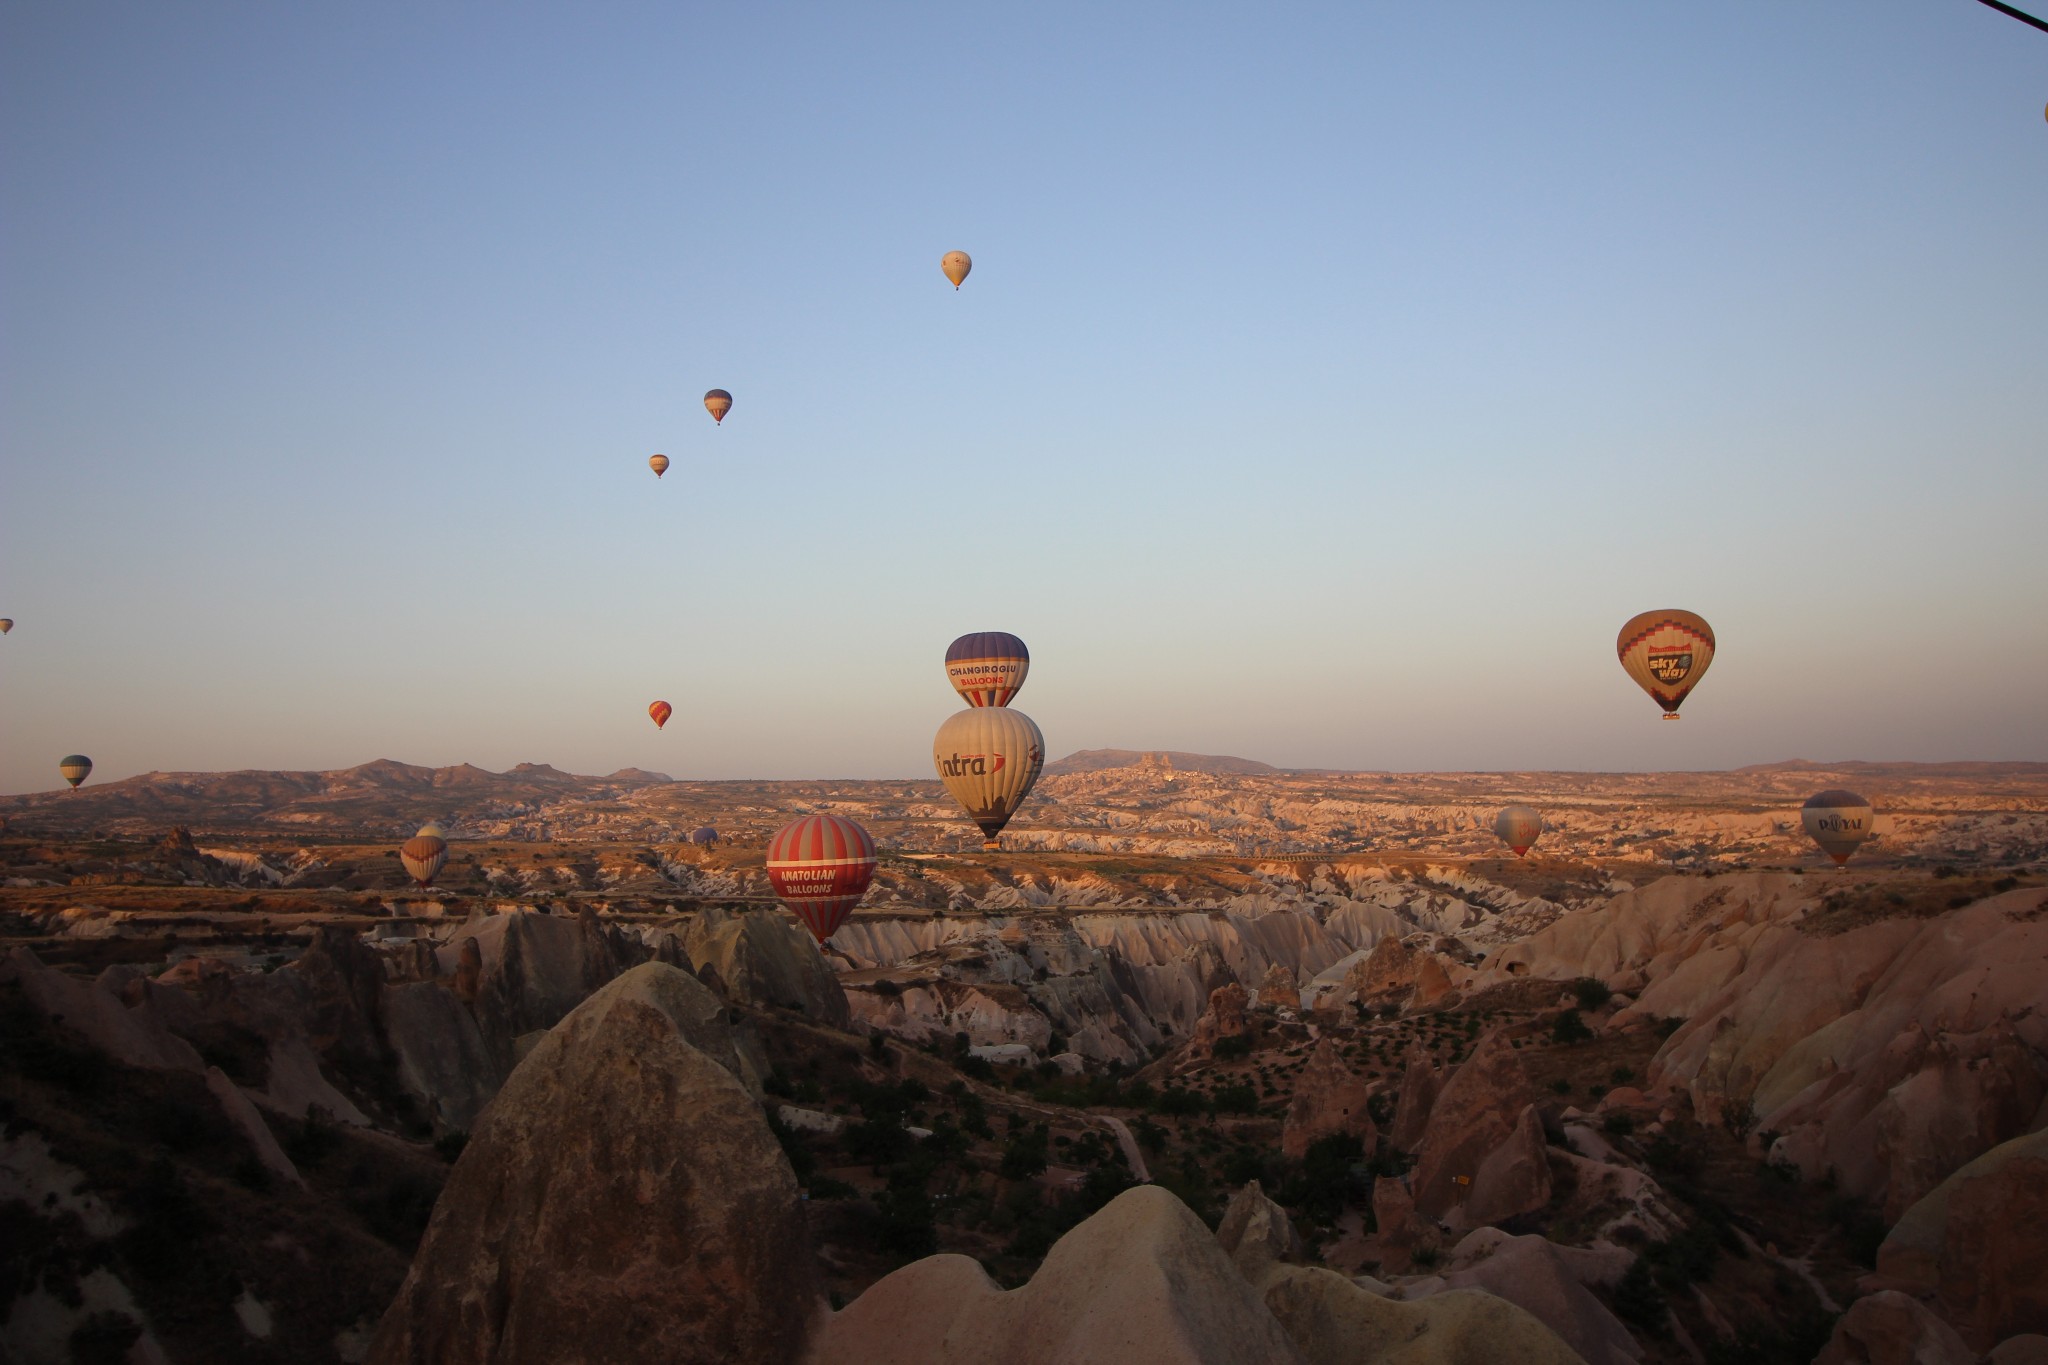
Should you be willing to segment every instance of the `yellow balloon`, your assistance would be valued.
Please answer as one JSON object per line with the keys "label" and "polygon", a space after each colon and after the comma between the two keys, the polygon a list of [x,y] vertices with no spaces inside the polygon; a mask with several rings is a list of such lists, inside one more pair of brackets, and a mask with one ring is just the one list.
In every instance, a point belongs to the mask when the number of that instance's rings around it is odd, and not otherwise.
{"label": "yellow balloon", "polygon": [[942,258],[942,270],[945,275],[954,285],[957,290],[970,272],[972,267],[971,259],[967,252],[957,250],[946,253]]}

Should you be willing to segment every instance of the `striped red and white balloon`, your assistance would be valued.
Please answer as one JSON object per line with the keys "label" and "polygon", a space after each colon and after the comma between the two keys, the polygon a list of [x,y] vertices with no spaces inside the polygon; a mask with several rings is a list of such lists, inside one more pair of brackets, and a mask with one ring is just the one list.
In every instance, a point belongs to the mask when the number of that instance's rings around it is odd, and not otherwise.
{"label": "striped red and white balloon", "polygon": [[803,817],[784,826],[771,838],[766,855],[766,871],[777,896],[809,929],[820,944],[825,943],[859,903],[873,879],[877,865],[874,840],[860,824],[836,815],[819,814]]}
{"label": "striped red and white balloon", "polygon": [[666,721],[671,717],[673,710],[672,706],[664,700],[656,700],[649,705],[648,712],[656,725],[658,730],[665,726]]}
{"label": "striped red and white balloon", "polygon": [[1541,815],[1533,808],[1525,805],[1515,805],[1503,809],[1497,814],[1494,826],[1497,836],[1519,857],[1524,856],[1529,848],[1537,841],[1543,830]]}
{"label": "striped red and white balloon", "polygon": [[425,888],[430,885],[445,863],[448,849],[446,841],[436,835],[418,834],[400,847],[400,859],[405,869],[419,887]]}
{"label": "striped red and white balloon", "polygon": [[1623,626],[1617,638],[1617,653],[1626,672],[1664,709],[1666,719],[1676,720],[1680,705],[1709,668],[1716,648],[1713,630],[1703,618],[1688,611],[1669,609],[1638,614]]}
{"label": "striped red and white balloon", "polygon": [[1006,631],[974,632],[957,638],[947,649],[945,665],[950,684],[971,707],[1007,706],[1021,688],[1029,669],[1029,653],[1022,639]]}
{"label": "striped red and white balloon", "polygon": [[1873,832],[1874,813],[1870,802],[1859,795],[1840,789],[1832,789],[1810,796],[1802,807],[1802,824],[1806,832],[1838,866],[1844,864]]}

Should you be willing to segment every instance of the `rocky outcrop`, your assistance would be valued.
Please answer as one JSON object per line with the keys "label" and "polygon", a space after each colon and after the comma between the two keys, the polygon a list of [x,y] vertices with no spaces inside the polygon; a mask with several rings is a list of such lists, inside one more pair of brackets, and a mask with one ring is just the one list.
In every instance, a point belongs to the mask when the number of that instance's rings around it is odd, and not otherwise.
{"label": "rocky outcrop", "polygon": [[1931,1299],[1970,1344],[1981,1351],[2015,1333],[2048,1333],[2048,1128],[2000,1145],[1961,1168],[1908,1210],[1881,1244],[1871,1285]]}
{"label": "rocky outcrop", "polygon": [[1552,1330],[1591,1365],[1631,1365],[1642,1358],[1642,1349],[1615,1315],[1587,1287],[1589,1283],[1612,1283],[1620,1278],[1632,1257],[1626,1251],[1589,1251],[1560,1247],[1537,1235],[1511,1236],[1490,1227],[1470,1233],[1454,1250],[1442,1278],[1447,1287],[1484,1290],[1521,1307]]}
{"label": "rocky outcrop", "polygon": [[1357,1000],[1369,1006],[1400,1003],[1414,990],[1419,969],[1418,956],[1399,937],[1390,935],[1379,940],[1368,955],[1353,966],[1345,982],[1355,993]]}
{"label": "rocky outcrop", "polygon": [[679,936],[690,961],[711,968],[724,984],[729,998],[743,1003],[797,1009],[821,1023],[845,1029],[851,1020],[846,994],[811,935],[786,914],[732,913],[709,907],[687,922]]}
{"label": "rocky outcrop", "polygon": [[1270,1270],[1280,1263],[1298,1263],[1307,1259],[1305,1244],[1284,1209],[1265,1195],[1258,1180],[1246,1183],[1232,1198],[1215,1232],[1219,1244],[1248,1283],[1261,1284]]}
{"label": "rocky outcrop", "polygon": [[579,1006],[531,1051],[482,1117],[449,1180],[403,1286],[380,1324],[369,1358],[373,1365],[660,1360],[663,1364],[789,1362],[799,1357],[819,1291],[794,1176],[756,1103],[733,1072],[739,1062],[718,1001],[686,972],[651,961],[627,972]]}
{"label": "rocky outcrop", "polygon": [[1827,1344],[1815,1359],[1814,1365],[1978,1365],[1979,1357],[1953,1329],[1911,1296],[1896,1292],[1883,1292],[1859,1298],[1837,1323]]}
{"label": "rocky outcrop", "polygon": [[1441,1243],[1441,1234],[1435,1222],[1418,1215],[1406,1177],[1383,1177],[1374,1182],[1372,1201],[1376,1232],[1371,1240],[1371,1254],[1378,1260],[1382,1271],[1391,1274],[1407,1273],[1418,1250],[1435,1250]]}
{"label": "rocky outcrop", "polygon": [[1455,1071],[1436,1100],[1418,1149],[1412,1186],[1418,1211],[1463,1228],[1498,1221],[1541,1207],[1549,1197],[1549,1176],[1541,1123],[1533,1108],[1534,1089],[1507,1037],[1497,1031],[1484,1037],[1470,1058]]}
{"label": "rocky outcrop", "polygon": [[1336,1134],[1351,1134],[1361,1139],[1365,1153],[1371,1155],[1378,1135],[1367,1106],[1372,1090],[1364,1078],[1352,1070],[1345,1061],[1335,1037],[1326,1036],[1320,1040],[1296,1080],[1282,1135],[1282,1154],[1299,1160],[1317,1140]]}
{"label": "rocky outcrop", "polygon": [[83,981],[44,964],[30,949],[22,947],[10,950],[0,971],[19,985],[30,1004],[44,1015],[79,1033],[117,1062],[146,1069],[203,1072],[205,1065],[195,1048],[171,1031],[164,1013],[147,1001],[132,1009],[102,983]]}
{"label": "rocky outcrop", "polygon": [[1406,1060],[1398,1093],[1395,1113],[1387,1134],[1390,1145],[1401,1152],[1415,1152],[1427,1129],[1429,1117],[1446,1078],[1431,1056],[1420,1047],[1411,1047]]}
{"label": "rocky outcrop", "polygon": [[1197,1022],[1190,1039],[1190,1050],[1197,1055],[1206,1055],[1221,1038],[1241,1036],[1247,1031],[1246,1016],[1247,992],[1233,981],[1210,991],[1208,1009]]}
{"label": "rocky outcrop", "polygon": [[1126,1192],[1057,1241],[1028,1284],[1007,1293],[993,1284],[976,1260],[946,1254],[917,1261],[880,1280],[818,1331],[809,1359],[812,1365],[1292,1365],[1304,1359],[1207,1229],[1178,1199],[1154,1185]]}
{"label": "rocky outcrop", "polygon": [[1300,989],[1295,975],[1285,964],[1276,962],[1269,966],[1258,987],[1257,1002],[1262,1008],[1273,1008],[1298,1009],[1300,1005]]}

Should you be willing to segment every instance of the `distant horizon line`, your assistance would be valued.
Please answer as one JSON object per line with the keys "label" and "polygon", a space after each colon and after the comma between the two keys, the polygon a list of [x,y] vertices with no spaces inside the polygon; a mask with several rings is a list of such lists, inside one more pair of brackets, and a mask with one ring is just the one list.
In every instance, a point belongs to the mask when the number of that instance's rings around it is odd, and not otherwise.
{"label": "distant horizon line", "polygon": [[[1610,776],[1692,775],[1872,769],[2048,769],[2048,760],[2022,759],[1862,759],[1816,760],[1795,758],[1727,767],[1665,768],[1383,768],[1288,767],[1232,755],[1161,749],[1082,749],[1046,763],[1049,777],[1146,767],[1193,773],[1201,770],[1139,761],[1094,767],[1071,774],[1049,772],[1062,763],[1096,754],[1130,754],[1139,759],[1152,758],[1204,760],[1257,765],[1266,771],[1202,775],[1250,777],[1266,776],[1393,777],[1541,775]],[[579,773],[544,762],[522,761],[499,771],[466,761],[434,766],[381,757],[341,768],[262,768],[151,770],[82,787],[75,792],[60,787],[0,793],[0,800],[52,795],[72,796],[149,778],[188,778],[245,775],[335,775],[381,766],[435,773],[466,769],[491,777],[516,776],[525,771],[545,771],[565,778],[591,781],[644,780],[650,785],[766,783],[915,783],[940,781],[936,776],[919,777],[838,775],[795,777],[680,777],[631,765],[608,773]]]}

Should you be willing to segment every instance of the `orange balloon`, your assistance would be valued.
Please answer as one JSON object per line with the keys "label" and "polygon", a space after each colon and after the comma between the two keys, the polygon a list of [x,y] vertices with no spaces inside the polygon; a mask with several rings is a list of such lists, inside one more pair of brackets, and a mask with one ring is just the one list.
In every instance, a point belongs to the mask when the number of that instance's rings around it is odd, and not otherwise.
{"label": "orange balloon", "polygon": [[655,454],[649,458],[649,466],[659,479],[671,465],[669,460],[664,454]]}
{"label": "orange balloon", "polygon": [[664,700],[656,700],[648,708],[649,714],[659,729],[663,728],[673,712],[672,706]]}

